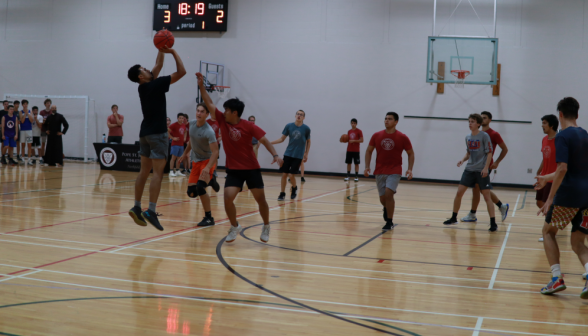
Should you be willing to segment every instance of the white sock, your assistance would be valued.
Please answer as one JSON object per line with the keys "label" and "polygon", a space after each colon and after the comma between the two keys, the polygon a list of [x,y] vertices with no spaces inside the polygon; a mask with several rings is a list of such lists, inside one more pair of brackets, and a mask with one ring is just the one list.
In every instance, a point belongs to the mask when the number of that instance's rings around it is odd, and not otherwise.
{"label": "white sock", "polygon": [[588,263],[587,263],[583,266],[585,266],[586,273],[588,273]]}
{"label": "white sock", "polygon": [[560,264],[555,264],[551,266],[551,270],[553,278],[554,277],[560,277],[562,276],[560,266]]}

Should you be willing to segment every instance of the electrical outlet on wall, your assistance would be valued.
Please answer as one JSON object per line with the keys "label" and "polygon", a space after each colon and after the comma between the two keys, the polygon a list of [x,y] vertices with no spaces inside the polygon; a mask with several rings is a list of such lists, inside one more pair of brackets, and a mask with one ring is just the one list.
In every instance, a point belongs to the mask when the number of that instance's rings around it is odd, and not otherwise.
{"label": "electrical outlet on wall", "polygon": [[527,168],[527,173],[530,174],[532,174],[532,170],[530,167],[528,170]]}

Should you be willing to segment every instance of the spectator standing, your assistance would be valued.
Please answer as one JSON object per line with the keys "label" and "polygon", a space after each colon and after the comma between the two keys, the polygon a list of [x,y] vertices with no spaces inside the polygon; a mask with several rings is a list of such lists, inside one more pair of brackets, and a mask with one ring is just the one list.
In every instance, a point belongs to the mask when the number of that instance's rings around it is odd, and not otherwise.
{"label": "spectator standing", "polygon": [[112,114],[107,118],[107,125],[109,129],[108,137],[107,142],[110,143],[118,143],[118,144],[122,143],[123,131],[122,127],[124,120],[124,116],[118,113],[118,107],[116,104],[111,107]]}

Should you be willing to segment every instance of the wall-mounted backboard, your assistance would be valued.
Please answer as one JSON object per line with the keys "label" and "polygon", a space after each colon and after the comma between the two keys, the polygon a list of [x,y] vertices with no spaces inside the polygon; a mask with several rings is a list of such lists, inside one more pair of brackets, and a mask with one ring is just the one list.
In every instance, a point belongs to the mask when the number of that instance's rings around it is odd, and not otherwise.
{"label": "wall-mounted backboard", "polygon": [[493,85],[497,85],[497,76],[498,38],[468,37],[434,36],[428,36],[428,43],[427,74],[426,82],[430,83],[456,83],[456,77],[450,72],[453,70],[465,70],[470,72],[463,84]]}

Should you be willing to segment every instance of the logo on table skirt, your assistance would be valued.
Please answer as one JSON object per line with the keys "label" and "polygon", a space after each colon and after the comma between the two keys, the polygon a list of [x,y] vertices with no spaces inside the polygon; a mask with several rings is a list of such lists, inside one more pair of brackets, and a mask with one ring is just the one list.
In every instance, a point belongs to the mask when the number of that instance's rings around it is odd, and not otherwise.
{"label": "logo on table skirt", "polygon": [[230,136],[231,140],[236,141],[240,140],[241,138],[241,133],[238,129],[234,128],[229,128],[230,134]]}
{"label": "logo on table skirt", "polygon": [[356,139],[356,134],[354,133],[350,133],[349,135],[349,139],[353,140]]}
{"label": "logo on table skirt", "polygon": [[297,131],[292,132],[292,138],[295,140],[300,139],[302,135],[301,134],[300,132],[296,130]]}
{"label": "logo on table skirt", "polygon": [[117,156],[115,151],[112,148],[106,147],[101,150],[100,155],[100,160],[102,164],[106,167],[110,167],[114,165],[115,164],[117,160]]}
{"label": "logo on table skirt", "polygon": [[393,140],[389,138],[384,138],[381,143],[381,147],[385,150],[391,150],[394,148],[395,144]]}
{"label": "logo on table skirt", "polygon": [[542,151],[544,156],[545,156],[545,158],[549,159],[551,155],[551,147],[547,146],[545,146]]}

